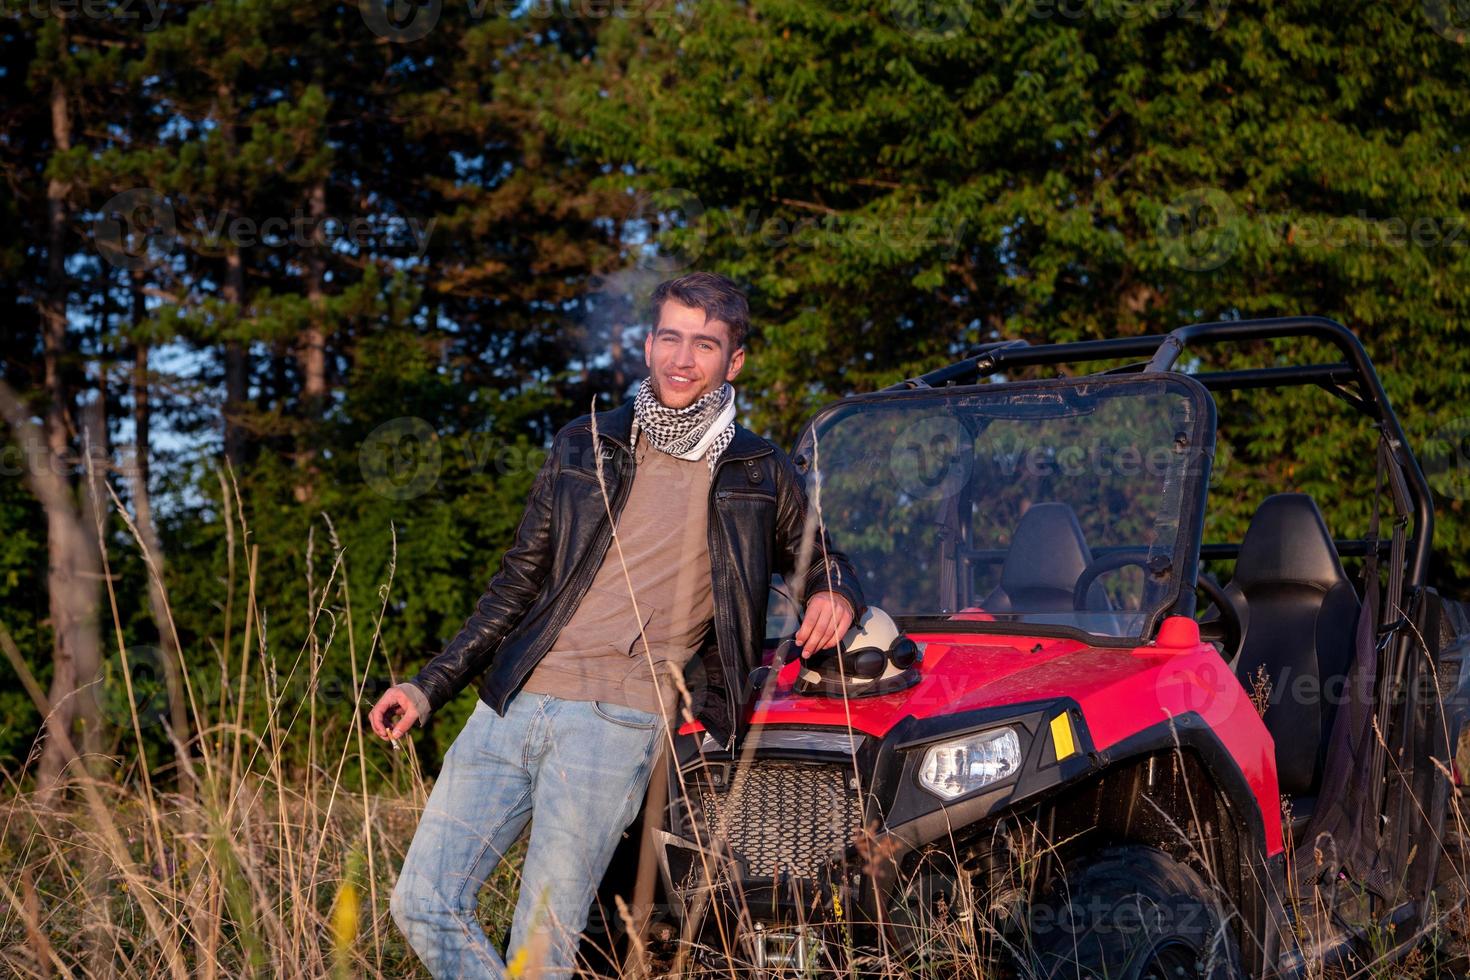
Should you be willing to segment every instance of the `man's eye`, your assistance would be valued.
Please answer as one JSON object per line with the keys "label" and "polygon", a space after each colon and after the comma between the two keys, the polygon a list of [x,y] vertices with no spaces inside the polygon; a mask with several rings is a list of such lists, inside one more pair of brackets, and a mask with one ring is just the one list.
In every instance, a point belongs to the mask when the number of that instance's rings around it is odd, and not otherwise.
{"label": "man's eye", "polygon": [[702,343],[698,345],[701,350],[706,351],[710,351],[714,349],[712,345],[707,343]]}

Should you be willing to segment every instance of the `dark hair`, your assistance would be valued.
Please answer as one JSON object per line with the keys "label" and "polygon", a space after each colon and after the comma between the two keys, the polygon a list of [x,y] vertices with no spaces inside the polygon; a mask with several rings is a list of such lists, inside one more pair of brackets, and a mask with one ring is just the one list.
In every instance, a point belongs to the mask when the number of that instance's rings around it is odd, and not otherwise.
{"label": "dark hair", "polygon": [[660,283],[653,291],[650,304],[650,329],[656,328],[664,301],[671,298],[684,305],[704,312],[707,320],[719,320],[727,324],[732,342],[732,351],[743,346],[750,329],[749,308],[746,296],[732,280],[718,273],[694,272],[684,276]]}

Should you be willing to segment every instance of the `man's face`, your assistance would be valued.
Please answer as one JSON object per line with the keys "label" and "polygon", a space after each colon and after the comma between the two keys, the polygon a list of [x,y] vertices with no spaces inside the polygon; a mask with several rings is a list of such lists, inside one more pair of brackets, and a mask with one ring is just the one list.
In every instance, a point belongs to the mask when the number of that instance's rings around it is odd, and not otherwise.
{"label": "man's face", "polygon": [[658,321],[645,340],[645,357],[654,394],[664,406],[675,409],[688,407],[705,394],[736,378],[743,365],[745,353],[743,348],[733,349],[728,325],[722,320],[706,320],[704,312],[668,298],[663,302]]}

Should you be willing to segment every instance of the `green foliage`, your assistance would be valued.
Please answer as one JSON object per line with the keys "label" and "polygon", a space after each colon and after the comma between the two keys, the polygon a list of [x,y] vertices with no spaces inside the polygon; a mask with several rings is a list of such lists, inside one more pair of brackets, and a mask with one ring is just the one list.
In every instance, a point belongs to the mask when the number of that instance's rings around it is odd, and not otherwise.
{"label": "green foliage", "polygon": [[[622,25],[561,97],[562,134],[574,147],[637,168],[636,182],[651,193],[683,187],[688,221],[662,239],[666,249],[750,283],[762,336],[746,382],[757,423],[789,437],[810,410],[836,393],[873,388],[936,366],[977,342],[999,337],[1054,341],[1154,332],[1205,319],[1311,313],[1336,317],[1360,332],[1416,444],[1460,416],[1470,373],[1465,275],[1470,268],[1468,125],[1460,109],[1470,70],[1462,45],[1441,35],[1420,4],[1124,5],[1006,5],[1001,16],[972,5],[714,2],[699,4],[692,22]],[[1319,392],[1257,393],[1221,405],[1227,467],[1214,494],[1212,534],[1233,536],[1267,493],[1298,489],[1317,494],[1339,534],[1361,533],[1366,524],[1372,436],[1347,422],[1345,407]],[[1445,499],[1437,539],[1447,568],[1462,585],[1470,578],[1470,529],[1461,499]],[[1231,357],[1201,350],[1203,364],[1297,362],[1301,345]]]}
{"label": "green foliage", "polygon": [[[401,680],[442,647],[462,623],[512,535],[545,449],[528,437],[526,419],[545,410],[549,397],[536,391],[510,396],[486,388],[470,393],[444,379],[411,331],[399,329],[368,338],[342,400],[342,418],[329,419],[319,437],[330,449],[313,465],[313,499],[304,507],[294,496],[302,474],[290,461],[266,454],[237,478],[251,543],[259,547],[256,594],[270,626],[276,671],[282,676],[295,672],[286,688],[286,716],[306,703],[310,636],[327,651],[319,668],[318,704],[330,707],[337,730],[367,708],[391,678]],[[171,556],[170,591],[191,661],[207,664],[205,649],[220,633],[220,613],[228,579],[228,549],[217,471],[202,465],[192,479],[199,505],[172,513],[164,546]],[[235,634],[240,643],[246,587],[243,543],[236,545]],[[452,734],[470,705],[467,697],[434,721]],[[398,440],[402,426],[432,436],[413,456]],[[369,665],[367,638],[381,609],[383,614],[380,646]],[[359,704],[354,698],[353,650],[359,679],[365,670],[372,681]],[[349,603],[356,633],[326,642],[338,623],[346,623]],[[250,710],[257,722],[265,704],[255,702]]]}
{"label": "green foliage", "polygon": [[[436,27],[415,41],[380,37],[353,4],[207,0],[161,7],[157,25],[8,4],[0,40],[0,170],[15,193],[0,200],[0,293],[14,317],[0,340],[4,378],[44,406],[47,377],[38,302],[55,290],[70,312],[65,349],[51,357],[70,409],[103,395],[119,462],[136,436],[141,385],[151,388],[153,493],[184,656],[211,698],[223,698],[221,661],[291,676],[320,647],[337,733],[357,722],[349,642],[324,643],[351,603],[359,632],[383,604],[378,589],[393,575],[378,650],[354,634],[358,667],[383,683],[415,668],[457,630],[509,541],[550,432],[602,396],[623,397],[641,374],[642,304],[654,283],[693,267],[720,269],[750,288],[756,331],[740,387],[748,423],[786,444],[819,405],[935,368],[988,339],[1056,341],[1162,332],[1194,320],[1302,313],[1336,316],[1361,334],[1416,445],[1439,472],[1438,561],[1452,590],[1470,586],[1470,478],[1458,477],[1470,383],[1467,62],[1461,36],[1434,21],[1435,4],[1032,2],[705,0],[699,4],[537,5],[442,4]],[[1224,397],[1208,537],[1232,539],[1268,492],[1307,490],[1323,504],[1334,533],[1361,534],[1369,516],[1373,435],[1326,392],[1298,390]],[[0,593],[7,626],[46,682],[45,520],[17,477],[0,478]],[[95,222],[129,190],[161,204],[174,229],[127,269],[106,262]],[[144,570],[128,533],[109,528],[125,644],[156,645]],[[0,757],[18,761],[39,721],[14,683],[0,684]],[[233,470],[250,533],[230,554],[218,452],[226,428],[246,438]],[[1310,345],[1278,344],[1240,352],[1187,351],[1198,368],[1337,358]],[[272,648],[242,651],[251,548]],[[65,281],[50,281],[48,188],[65,185]],[[55,143],[49,97],[59,85],[70,113],[69,150]],[[469,696],[440,714],[430,732],[455,729]],[[319,395],[307,395],[312,345],[323,352]],[[226,409],[223,382],[237,370],[244,393]],[[121,664],[109,635],[108,698]],[[155,757],[169,750],[157,729],[144,734]],[[252,724],[270,707],[252,699]]]}
{"label": "green foliage", "polygon": [[[45,523],[40,508],[15,475],[0,476],[0,526],[6,530],[0,538],[0,624],[11,632],[19,649],[37,652],[50,644],[46,589]],[[0,661],[0,766],[12,771],[24,760],[39,727],[41,717],[7,661]],[[43,685],[49,681],[49,657],[36,657],[38,679]]]}

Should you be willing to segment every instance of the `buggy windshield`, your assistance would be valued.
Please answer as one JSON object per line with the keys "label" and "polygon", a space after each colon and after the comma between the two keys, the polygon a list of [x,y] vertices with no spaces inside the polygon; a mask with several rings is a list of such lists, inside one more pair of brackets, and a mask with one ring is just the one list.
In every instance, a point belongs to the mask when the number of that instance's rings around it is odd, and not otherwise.
{"label": "buggy windshield", "polygon": [[867,601],[898,617],[938,617],[975,624],[976,629],[1014,630],[1015,622],[1056,627],[1105,638],[1136,639],[1147,636],[1194,580],[1202,502],[1213,448],[1213,404],[1201,386],[1182,376],[1127,376],[911,390],[852,397],[820,413],[802,435],[795,458],[833,542],[854,561]]}

